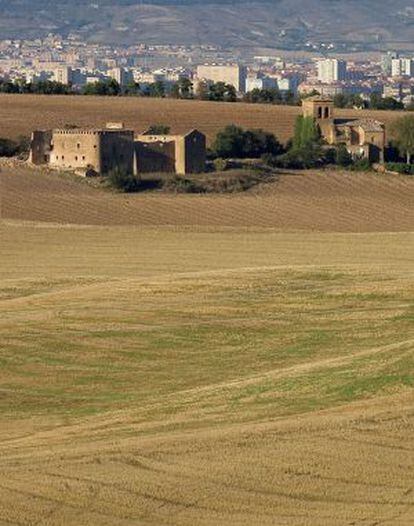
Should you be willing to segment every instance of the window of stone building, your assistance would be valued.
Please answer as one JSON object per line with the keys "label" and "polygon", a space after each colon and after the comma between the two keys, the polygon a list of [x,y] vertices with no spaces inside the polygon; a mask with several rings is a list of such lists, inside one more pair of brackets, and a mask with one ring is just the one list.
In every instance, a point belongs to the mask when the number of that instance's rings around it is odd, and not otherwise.
{"label": "window of stone building", "polygon": [[78,161],[78,156],[75,156],[75,161]]}
{"label": "window of stone building", "polygon": [[325,118],[328,119],[329,117],[329,107],[326,107],[325,110]]}
{"label": "window of stone building", "polygon": [[82,156],[82,160],[84,161],[85,160],[85,156]]}
{"label": "window of stone building", "polygon": [[81,147],[80,143],[77,143],[77,149],[80,149],[80,145]]}
{"label": "window of stone building", "polygon": [[318,118],[322,118],[322,107],[318,107]]}

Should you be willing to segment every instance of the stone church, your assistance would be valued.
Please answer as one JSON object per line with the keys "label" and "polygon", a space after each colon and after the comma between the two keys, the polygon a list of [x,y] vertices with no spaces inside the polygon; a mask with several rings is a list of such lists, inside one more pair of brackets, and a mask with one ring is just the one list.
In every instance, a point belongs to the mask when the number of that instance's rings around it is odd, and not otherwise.
{"label": "stone church", "polygon": [[386,136],[384,124],[377,120],[368,118],[358,119],[337,119],[334,115],[334,105],[333,100],[327,97],[316,96],[303,100],[303,115],[306,117],[312,117],[319,126],[322,136],[329,145],[337,145],[344,144],[351,155],[357,159],[367,158],[372,162],[384,162],[386,142]]}

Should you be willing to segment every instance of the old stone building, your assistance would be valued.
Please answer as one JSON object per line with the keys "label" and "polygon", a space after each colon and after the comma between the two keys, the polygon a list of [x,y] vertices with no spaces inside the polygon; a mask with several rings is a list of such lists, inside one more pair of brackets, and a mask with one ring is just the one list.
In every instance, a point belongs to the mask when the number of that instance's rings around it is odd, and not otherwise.
{"label": "old stone building", "polygon": [[205,171],[206,155],[206,139],[205,135],[197,130],[193,130],[183,135],[154,135],[147,132],[136,137],[135,143],[136,161],[136,173],[165,172],[180,174],[199,173]]}
{"label": "old stone building", "polygon": [[61,129],[42,131],[35,131],[32,135],[31,154],[30,158],[31,162],[38,165],[47,164],[53,167],[64,169],[82,170],[90,170],[105,176],[115,168],[131,173],[134,171],[134,131],[126,130],[122,127],[114,125],[105,129]]}
{"label": "old stone building", "polygon": [[183,135],[155,135],[148,133],[141,134],[135,138],[133,131],[124,129],[120,123],[109,123],[105,129],[81,129],[77,128],[49,130],[44,131],[38,130],[32,133],[30,160],[35,165],[48,165],[55,168],[74,170],[86,174],[95,174],[106,175],[116,168],[131,174],[162,172],[181,174],[198,173],[205,171],[206,155],[206,136],[199,131],[193,130]]}
{"label": "old stone building", "polygon": [[316,96],[303,100],[303,115],[306,117],[312,117],[318,125],[325,140],[331,145],[335,145],[344,144],[349,152],[356,158],[366,158],[373,162],[384,162],[386,142],[386,136],[384,124],[374,119],[338,119],[334,118],[334,105],[333,100],[327,97]]}

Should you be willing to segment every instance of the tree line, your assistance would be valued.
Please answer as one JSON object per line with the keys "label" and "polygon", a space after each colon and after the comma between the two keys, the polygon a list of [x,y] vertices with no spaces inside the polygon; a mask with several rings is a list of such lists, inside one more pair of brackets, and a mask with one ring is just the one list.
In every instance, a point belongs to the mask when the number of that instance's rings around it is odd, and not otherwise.
{"label": "tree line", "polygon": [[[319,95],[316,91],[302,96],[296,95],[292,91],[282,92],[277,88],[254,89],[239,99],[234,86],[223,82],[200,82],[195,89],[191,80],[184,77],[170,85],[160,80],[153,83],[142,85],[133,81],[122,87],[115,79],[106,79],[87,84],[79,89],[72,86],[49,80],[27,82],[23,80],[8,81],[0,79],[0,93],[24,94],[63,95],[123,96],[135,96],[161,98],[192,99],[221,102],[236,102],[240,100],[247,103],[299,106],[302,100],[312,95]],[[378,110],[405,110],[404,104],[391,97],[382,97],[376,93],[371,95],[369,100],[364,99],[359,95],[338,94],[334,98],[334,106],[340,108],[360,108]],[[406,109],[414,111],[414,103]]]}

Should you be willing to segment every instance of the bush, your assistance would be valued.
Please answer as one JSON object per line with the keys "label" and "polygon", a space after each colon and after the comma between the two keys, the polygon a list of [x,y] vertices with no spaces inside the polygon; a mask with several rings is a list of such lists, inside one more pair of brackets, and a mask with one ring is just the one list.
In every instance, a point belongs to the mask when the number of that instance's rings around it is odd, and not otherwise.
{"label": "bush", "polygon": [[345,167],[346,167],[350,166],[353,162],[352,156],[344,145],[340,145],[337,149],[335,155],[335,163],[340,166]]}
{"label": "bush", "polygon": [[229,168],[229,164],[227,160],[222,158],[218,158],[213,161],[215,171],[220,172],[222,172],[228,169]]}
{"label": "bush", "polygon": [[167,192],[200,194],[211,193],[233,193],[245,191],[263,182],[267,182],[270,180],[268,174],[261,172],[259,173],[248,170],[235,170],[225,175],[195,176],[190,176],[186,177],[177,175],[166,180],[163,183],[162,189]]}
{"label": "bush", "polygon": [[278,163],[279,156],[277,156],[267,153],[266,153],[261,156],[261,159],[264,165],[271,168],[275,168],[279,167],[279,161]]}
{"label": "bush", "polygon": [[350,170],[355,171],[370,171],[372,167],[371,163],[368,159],[364,158],[354,161],[354,162],[349,168]]}
{"label": "bush", "polygon": [[129,193],[136,192],[140,190],[140,179],[134,175],[119,169],[114,169],[109,173],[108,178],[109,184],[114,188],[124,192]]}
{"label": "bush", "polygon": [[12,157],[18,154],[19,150],[19,146],[17,142],[10,140],[11,139],[0,138],[0,157]]}
{"label": "bush", "polygon": [[169,179],[164,182],[163,187],[164,190],[177,193],[204,193],[205,191],[202,185],[188,178],[176,175]]}
{"label": "bush", "polygon": [[161,124],[154,124],[150,126],[149,127],[146,133],[150,135],[167,135],[170,133],[171,129],[169,126]]}
{"label": "bush", "polygon": [[4,138],[0,138],[0,157],[11,157],[18,156],[26,159],[30,150],[30,138],[22,136],[16,141]]}
{"label": "bush", "polygon": [[308,147],[298,148],[293,148],[287,152],[287,153],[276,158],[273,166],[290,169],[305,169],[314,168],[322,165],[325,161],[321,149],[316,145],[309,145]]}
{"label": "bush", "polygon": [[408,165],[405,163],[386,163],[386,169],[390,171],[408,175],[414,175],[414,165]]}

